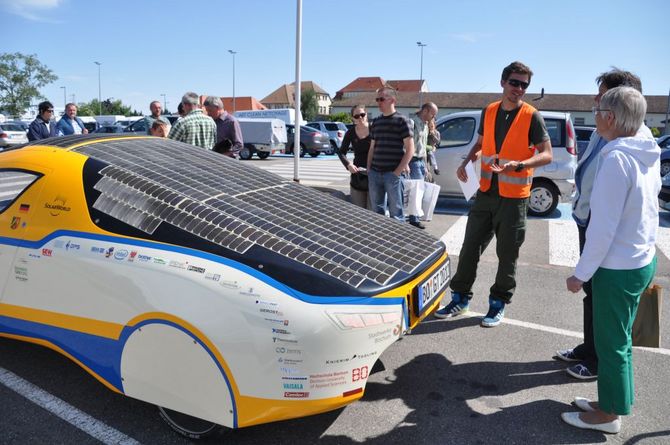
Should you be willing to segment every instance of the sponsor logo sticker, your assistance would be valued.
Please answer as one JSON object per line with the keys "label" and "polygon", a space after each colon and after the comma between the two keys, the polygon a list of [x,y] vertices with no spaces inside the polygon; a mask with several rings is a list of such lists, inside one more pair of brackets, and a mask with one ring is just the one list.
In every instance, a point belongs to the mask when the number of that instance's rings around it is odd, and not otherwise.
{"label": "sponsor logo sticker", "polygon": [[189,271],[190,271],[202,274],[205,272],[205,268],[192,265],[189,265],[187,269]]}
{"label": "sponsor logo sticker", "polygon": [[42,256],[49,257],[50,257],[53,255],[53,251],[52,250],[47,248],[43,248],[41,251]]}
{"label": "sponsor logo sticker", "polygon": [[284,392],[284,397],[287,398],[305,398],[309,397],[309,392]]}
{"label": "sponsor logo sticker", "polygon": [[123,249],[119,250],[117,250],[114,254],[114,259],[118,260],[122,260],[126,258],[127,257],[129,253],[127,250]]}
{"label": "sponsor logo sticker", "polygon": [[44,208],[48,209],[51,216],[59,216],[63,212],[71,212],[71,207],[66,206],[66,198],[57,195],[51,203],[45,203]]}

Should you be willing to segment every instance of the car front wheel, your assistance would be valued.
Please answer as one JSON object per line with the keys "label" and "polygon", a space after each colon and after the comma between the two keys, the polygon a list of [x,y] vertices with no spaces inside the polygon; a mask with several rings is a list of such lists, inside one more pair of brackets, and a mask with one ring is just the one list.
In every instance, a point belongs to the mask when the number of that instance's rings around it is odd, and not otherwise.
{"label": "car front wheel", "polygon": [[261,151],[257,152],[257,154],[260,159],[265,159],[269,157],[270,155],[270,153],[268,152],[260,152]]}
{"label": "car front wheel", "polygon": [[552,213],[557,207],[559,200],[559,192],[556,186],[549,181],[543,180],[533,181],[531,189],[529,201],[528,214],[532,216],[546,216]]}
{"label": "car front wheel", "polygon": [[666,174],[670,173],[670,161],[665,161],[661,163],[660,169],[661,177],[665,176]]}
{"label": "car front wheel", "polygon": [[200,439],[208,436],[214,433],[222,427],[215,423],[184,414],[159,406],[159,413],[162,419],[175,431],[181,435],[191,439]]}

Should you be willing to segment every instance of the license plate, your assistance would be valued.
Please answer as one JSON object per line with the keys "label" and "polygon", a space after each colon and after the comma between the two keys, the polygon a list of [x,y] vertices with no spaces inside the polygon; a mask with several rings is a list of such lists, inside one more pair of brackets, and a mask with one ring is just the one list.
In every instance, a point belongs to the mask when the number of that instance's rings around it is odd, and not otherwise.
{"label": "license plate", "polygon": [[451,279],[449,258],[447,258],[444,263],[435,270],[435,272],[417,286],[414,291],[415,302],[414,306],[416,317],[421,316],[425,309],[433,303],[438,297],[444,293]]}

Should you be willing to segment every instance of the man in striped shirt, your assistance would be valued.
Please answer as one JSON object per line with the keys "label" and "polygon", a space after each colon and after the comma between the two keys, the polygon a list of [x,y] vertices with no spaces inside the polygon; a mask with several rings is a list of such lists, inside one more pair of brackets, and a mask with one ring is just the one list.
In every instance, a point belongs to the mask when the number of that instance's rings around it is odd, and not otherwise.
{"label": "man in striped shirt", "polygon": [[213,119],[203,113],[200,107],[199,97],[196,93],[188,92],[182,98],[182,102],[186,115],[174,123],[170,131],[168,138],[201,147],[207,149],[211,149],[216,142],[216,125]]}
{"label": "man in striped shirt", "polygon": [[372,210],[380,214],[385,214],[385,202],[388,203],[389,216],[400,221],[404,221],[402,184],[401,174],[405,173],[409,174],[409,163],[414,155],[413,127],[409,118],[397,112],[395,106],[397,99],[395,90],[387,85],[377,90],[376,102],[382,114],[374,120],[370,131],[371,143],[367,163],[370,201],[372,206]]}

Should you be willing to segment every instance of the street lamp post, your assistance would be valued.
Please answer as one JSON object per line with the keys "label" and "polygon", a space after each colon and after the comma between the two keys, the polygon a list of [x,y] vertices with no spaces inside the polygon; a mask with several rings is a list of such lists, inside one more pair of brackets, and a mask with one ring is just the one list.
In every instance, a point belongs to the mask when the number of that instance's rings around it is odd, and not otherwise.
{"label": "street lamp post", "polygon": [[233,82],[233,114],[236,110],[236,106],[235,85],[235,56],[238,52],[229,49],[228,51],[233,57],[233,66],[232,64],[233,70],[233,74],[232,78]]}
{"label": "street lamp post", "polygon": [[423,90],[422,92],[423,82],[423,73],[422,75],[423,67],[423,50],[425,46],[427,46],[428,45],[419,41],[418,40],[417,44],[420,48],[421,57],[420,60],[420,86],[419,103],[419,107],[423,106],[422,100],[422,96]]}
{"label": "street lamp post", "polygon": [[167,108],[166,104],[167,104],[166,98],[166,94],[165,93],[161,93],[163,94],[159,94],[163,97],[163,112],[166,112]]}
{"label": "street lamp post", "polygon": [[62,86],[59,88],[63,89],[64,101],[64,109],[65,109],[67,102],[66,86]]}
{"label": "street lamp post", "polygon": [[101,68],[100,68],[102,63],[100,62],[95,61],[94,63],[98,66],[98,87],[99,92],[98,96],[99,102],[99,111],[98,115],[101,115]]}

